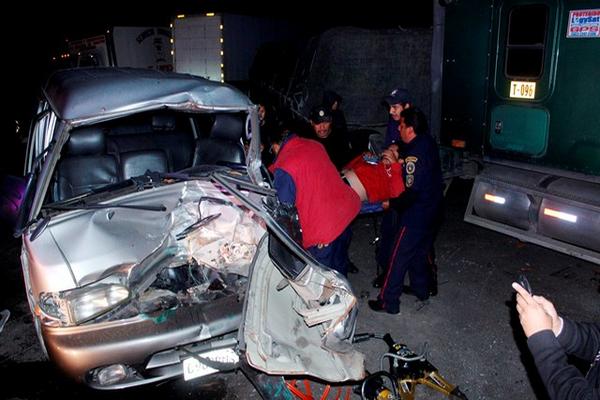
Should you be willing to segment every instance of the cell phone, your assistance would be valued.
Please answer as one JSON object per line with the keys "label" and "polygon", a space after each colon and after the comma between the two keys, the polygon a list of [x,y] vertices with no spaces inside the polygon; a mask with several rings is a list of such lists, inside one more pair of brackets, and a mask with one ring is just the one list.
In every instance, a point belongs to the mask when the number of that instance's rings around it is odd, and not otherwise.
{"label": "cell phone", "polygon": [[530,284],[528,280],[524,274],[519,274],[518,278],[517,279],[517,283],[523,287],[531,296],[532,294],[532,289]]}

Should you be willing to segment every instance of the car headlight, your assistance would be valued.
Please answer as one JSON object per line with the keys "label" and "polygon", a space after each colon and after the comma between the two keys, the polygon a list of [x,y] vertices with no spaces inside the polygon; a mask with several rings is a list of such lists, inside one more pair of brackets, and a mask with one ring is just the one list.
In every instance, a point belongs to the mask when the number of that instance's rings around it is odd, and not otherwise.
{"label": "car headlight", "polygon": [[56,293],[42,293],[40,297],[40,307],[44,313],[51,317],[58,319],[65,325],[77,325],[85,322],[105,313],[111,309],[129,299],[130,293],[127,287],[117,284],[101,283],[67,291]]}

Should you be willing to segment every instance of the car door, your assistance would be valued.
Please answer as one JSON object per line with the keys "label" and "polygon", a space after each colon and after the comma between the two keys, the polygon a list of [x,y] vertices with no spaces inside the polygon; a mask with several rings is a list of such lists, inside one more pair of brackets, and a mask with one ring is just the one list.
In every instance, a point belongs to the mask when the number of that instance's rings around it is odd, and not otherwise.
{"label": "car door", "polygon": [[[277,208],[278,204],[271,192],[270,207],[266,197],[259,196],[250,192],[238,198],[262,216],[266,222],[269,233],[261,242],[251,269],[248,288],[245,300],[243,320],[239,335],[241,349],[245,351],[246,359],[249,365],[268,374],[287,375],[307,375],[331,382],[362,379],[365,375],[363,354],[355,350],[352,343],[357,313],[357,300],[347,280],[342,275],[319,264],[292,239],[293,233],[285,226],[291,226],[289,216]],[[240,193],[235,183],[224,177],[217,177],[218,181],[233,192]],[[265,192],[263,188],[256,187],[257,191]]]}

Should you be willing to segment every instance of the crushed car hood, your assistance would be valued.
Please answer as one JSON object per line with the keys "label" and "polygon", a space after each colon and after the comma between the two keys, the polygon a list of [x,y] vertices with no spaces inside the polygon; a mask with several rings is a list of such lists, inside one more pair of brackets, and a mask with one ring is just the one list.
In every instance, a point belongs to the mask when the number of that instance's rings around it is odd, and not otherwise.
{"label": "crushed car hood", "polygon": [[[162,212],[112,207],[108,203],[106,208],[94,210],[76,210],[55,217],[35,241],[27,240],[27,246],[38,257],[35,262],[53,271],[51,281],[39,283],[43,291],[58,291],[84,285],[99,279],[109,270],[142,263],[145,258],[163,248],[171,248],[170,253],[184,257],[193,256],[208,265],[221,266],[227,262],[226,268],[246,276],[248,271],[238,271],[251,260],[254,252],[239,246],[235,248],[224,246],[225,242],[235,242],[229,232],[236,232],[247,237],[246,242],[257,241],[264,232],[257,231],[241,221],[238,214],[232,211],[232,215],[222,215],[212,223],[217,225],[209,233],[194,232],[179,240],[176,236],[198,220],[198,201],[202,198],[215,198],[229,201],[210,181],[191,181],[143,191],[122,197],[112,203],[145,206],[164,205],[166,210]],[[207,256],[207,251],[235,253],[244,258],[245,263],[238,262],[227,254],[221,254],[216,258]],[[225,212],[223,208],[214,207],[214,212],[207,201],[203,213],[209,215]]]}

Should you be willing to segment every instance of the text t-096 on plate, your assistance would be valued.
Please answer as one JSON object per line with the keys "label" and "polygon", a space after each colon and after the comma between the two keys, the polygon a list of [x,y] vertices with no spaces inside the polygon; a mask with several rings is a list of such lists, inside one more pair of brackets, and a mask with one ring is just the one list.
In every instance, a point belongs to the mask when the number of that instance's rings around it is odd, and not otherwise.
{"label": "text t-096 on plate", "polygon": [[535,94],[536,84],[535,82],[515,81],[511,81],[510,92],[510,98],[518,98],[535,99]]}

